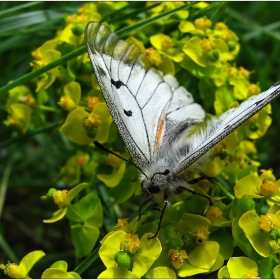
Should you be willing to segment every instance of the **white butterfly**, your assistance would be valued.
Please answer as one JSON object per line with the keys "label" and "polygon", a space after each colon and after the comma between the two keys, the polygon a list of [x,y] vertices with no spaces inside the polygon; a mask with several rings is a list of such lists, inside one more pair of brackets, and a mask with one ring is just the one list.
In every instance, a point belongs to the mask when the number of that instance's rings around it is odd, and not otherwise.
{"label": "white butterfly", "polygon": [[[93,68],[104,97],[120,133],[136,167],[141,171],[141,185],[146,198],[142,205],[149,201],[154,201],[159,204],[164,203],[164,210],[168,202],[182,195],[194,181],[188,181],[194,173],[200,173],[202,167],[211,154],[215,145],[280,94],[280,83],[277,83],[269,89],[261,94],[252,96],[237,108],[230,109],[219,117],[213,117],[210,121],[205,122],[205,113],[202,107],[194,102],[192,95],[185,88],[180,87],[176,79],[170,75],[164,75],[150,66],[145,56],[138,47],[121,40],[104,25],[91,21],[87,26],[85,33],[87,48]],[[195,124],[204,123],[198,129],[194,130]]]}

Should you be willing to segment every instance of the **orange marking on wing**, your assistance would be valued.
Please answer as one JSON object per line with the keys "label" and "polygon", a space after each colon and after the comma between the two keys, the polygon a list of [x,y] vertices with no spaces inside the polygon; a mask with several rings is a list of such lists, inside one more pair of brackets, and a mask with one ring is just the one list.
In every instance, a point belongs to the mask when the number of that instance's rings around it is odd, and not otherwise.
{"label": "orange marking on wing", "polygon": [[162,138],[162,136],[165,120],[165,115],[163,115],[160,120],[159,125],[157,130],[156,139],[156,152],[158,151],[160,142]]}

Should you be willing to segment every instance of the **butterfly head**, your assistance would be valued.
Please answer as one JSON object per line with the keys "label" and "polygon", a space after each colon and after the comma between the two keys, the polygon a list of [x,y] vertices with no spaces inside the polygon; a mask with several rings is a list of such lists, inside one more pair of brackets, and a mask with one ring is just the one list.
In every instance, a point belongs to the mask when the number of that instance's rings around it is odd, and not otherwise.
{"label": "butterfly head", "polygon": [[141,186],[143,190],[143,192],[148,200],[160,200],[157,202],[168,199],[164,191],[166,187],[167,181],[167,177],[170,171],[168,170],[163,171],[165,172],[155,172],[151,178],[144,178],[142,181]]}

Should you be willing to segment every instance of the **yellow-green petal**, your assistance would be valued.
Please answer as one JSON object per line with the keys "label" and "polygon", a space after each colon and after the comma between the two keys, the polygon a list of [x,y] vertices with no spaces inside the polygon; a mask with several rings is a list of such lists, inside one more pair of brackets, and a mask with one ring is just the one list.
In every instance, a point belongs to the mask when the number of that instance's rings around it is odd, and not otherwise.
{"label": "yellow-green petal", "polygon": [[270,256],[270,249],[268,236],[265,232],[261,230],[258,221],[259,221],[259,217],[256,213],[252,211],[248,211],[242,215],[239,221],[239,225],[243,230],[247,238],[256,251],[262,256],[266,258]]}
{"label": "yellow-green petal", "polygon": [[29,253],[23,257],[19,265],[26,273],[27,274],[28,274],[30,270],[31,270],[35,263],[37,263],[41,258],[45,256],[45,254],[42,250],[38,250]]}
{"label": "yellow-green petal", "polygon": [[154,279],[158,279],[162,278],[167,279],[177,279],[176,274],[173,269],[166,267],[157,267],[153,269],[149,272],[149,278]]}
{"label": "yellow-green petal", "polygon": [[49,268],[44,271],[41,277],[43,279],[74,279],[76,275],[75,276],[68,272],[61,269],[55,268]]}
{"label": "yellow-green petal", "polygon": [[110,267],[101,273],[97,278],[100,279],[107,279],[105,278],[114,279],[139,279],[139,277],[130,271],[128,270],[122,269],[116,266],[112,266],[114,267]]}
{"label": "yellow-green petal", "polygon": [[265,196],[259,195],[259,193],[260,187],[262,183],[262,182],[258,176],[254,175],[251,175],[247,176],[238,181],[238,182],[234,187],[234,191],[236,198],[240,199],[241,198],[245,197],[256,198],[262,198]]}
{"label": "yellow-green petal", "polygon": [[97,177],[100,180],[108,187],[116,187],[120,182],[123,177],[126,167],[126,163],[124,162],[123,161],[118,169],[114,168],[112,173],[110,174],[98,174]]}
{"label": "yellow-green petal", "polygon": [[42,221],[45,223],[52,223],[57,221],[63,218],[65,215],[67,211],[67,207],[64,207],[56,211],[50,219],[44,220]]}
{"label": "yellow-green petal", "polygon": [[223,266],[218,272],[218,279],[230,279],[229,271],[228,270],[227,266]]}
{"label": "yellow-green petal", "polygon": [[83,118],[87,118],[89,114],[84,110],[80,108],[76,108],[78,109],[73,110],[67,117],[64,124],[60,127],[60,131],[70,140],[75,143],[81,145],[85,145],[89,144],[92,140],[87,135],[87,131],[83,125]]}
{"label": "yellow-green petal", "polygon": [[246,257],[233,257],[231,258],[230,258],[227,264],[228,271],[230,276],[230,278],[241,278],[249,272],[247,271],[258,271],[258,267],[256,262]]}
{"label": "yellow-green petal", "polygon": [[189,254],[189,256],[188,260],[191,265],[200,268],[209,270],[214,264],[215,263],[219,253],[219,245],[217,242],[213,241],[207,241],[201,245],[196,246]]}
{"label": "yellow-green petal", "polygon": [[99,255],[102,261],[107,268],[108,268],[112,267],[116,265],[114,258],[115,254],[119,251],[120,251],[120,243],[124,241],[127,233],[123,231],[120,230],[113,233],[105,239],[105,240],[99,250]]}
{"label": "yellow-green petal", "polygon": [[152,237],[153,235],[152,233],[148,233],[144,235],[143,235],[140,241],[140,247],[137,252],[133,257],[133,267],[132,272],[138,276],[138,277],[142,277],[150,268],[154,262],[159,256],[162,250],[161,244],[157,237],[156,237],[152,239],[148,239],[148,237]]}

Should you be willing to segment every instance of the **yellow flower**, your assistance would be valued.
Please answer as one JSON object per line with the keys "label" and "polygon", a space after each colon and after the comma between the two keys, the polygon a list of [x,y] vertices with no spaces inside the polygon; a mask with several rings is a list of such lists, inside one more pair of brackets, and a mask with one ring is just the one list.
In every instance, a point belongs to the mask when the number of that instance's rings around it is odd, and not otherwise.
{"label": "yellow flower", "polygon": [[140,248],[140,241],[137,234],[126,233],[125,239],[120,245],[120,250],[125,251],[127,251],[133,254]]}
{"label": "yellow flower", "polygon": [[94,105],[100,102],[99,98],[95,96],[88,96],[85,101],[86,101],[88,108],[92,110],[94,107]]}
{"label": "yellow flower", "polygon": [[123,218],[125,219],[118,219],[118,222],[115,228],[118,230],[122,230],[126,232],[129,232],[130,228],[129,230],[128,218]]}
{"label": "yellow flower", "polygon": [[266,178],[267,179],[271,181],[276,181],[276,177],[273,174],[273,170],[271,169],[268,170],[262,169],[259,171],[263,174],[260,175],[260,179],[263,180]]}
{"label": "yellow flower", "polygon": [[165,35],[164,36],[164,37],[161,43],[161,47],[162,51],[166,51],[170,48],[174,47],[175,44],[169,36]]}
{"label": "yellow flower", "polygon": [[26,104],[32,106],[36,104],[36,102],[34,98],[29,94],[26,94],[28,95],[22,97],[22,101]]}
{"label": "yellow flower", "polygon": [[217,218],[222,216],[223,214],[223,213],[219,208],[214,206],[210,206],[207,211],[206,216],[206,218],[210,220],[211,222],[217,219]]}
{"label": "yellow flower", "polygon": [[215,42],[209,39],[203,39],[200,44],[201,47],[203,51],[207,53],[212,50],[216,48],[216,46]]}
{"label": "yellow flower", "polygon": [[86,129],[94,128],[98,128],[100,126],[101,122],[101,121],[98,115],[97,115],[92,112],[88,116],[83,119],[83,124]]}
{"label": "yellow flower", "polygon": [[260,215],[260,218],[258,222],[261,229],[266,232],[268,233],[273,229],[279,229],[280,223],[280,222],[275,214],[266,213],[268,214],[264,215]]}
{"label": "yellow flower", "polygon": [[76,108],[77,105],[75,103],[70,97],[71,96],[65,95],[61,97],[59,102],[58,103],[58,104],[62,109],[67,110],[71,110],[75,108]]}
{"label": "yellow flower", "polygon": [[163,61],[160,55],[155,52],[153,47],[152,47],[146,50],[146,56],[149,62],[152,66],[156,66],[157,68],[161,63],[162,65]]}
{"label": "yellow flower", "polygon": [[67,193],[68,193],[68,190],[61,190],[63,191],[58,190],[53,196],[54,202],[56,204],[60,207],[65,206]]}
{"label": "yellow flower", "polygon": [[278,183],[276,182],[269,181],[268,179],[264,179],[263,182],[263,183],[260,187],[260,191],[262,195],[267,196],[271,195],[278,191]]}
{"label": "yellow flower", "polygon": [[250,72],[243,67],[241,67],[243,66],[239,67],[239,71],[240,75],[247,79],[249,79],[250,73]]}
{"label": "yellow flower", "polygon": [[77,165],[81,167],[85,166],[85,165],[87,161],[87,160],[85,156],[80,156],[79,158],[78,156],[77,162],[76,160]]}
{"label": "yellow flower", "polygon": [[249,97],[253,95],[257,95],[261,92],[259,86],[255,84],[254,85],[253,83],[249,85],[248,94]]}
{"label": "yellow flower", "polygon": [[258,272],[256,271],[248,270],[248,272],[242,276],[242,278],[247,279],[260,278],[258,276]]}
{"label": "yellow flower", "polygon": [[205,32],[209,27],[211,27],[212,22],[208,19],[206,18],[208,17],[203,17],[205,18],[199,18],[194,21],[194,23],[197,29],[199,29]]}
{"label": "yellow flower", "polygon": [[171,262],[172,266],[176,269],[177,269],[181,268],[183,264],[188,257],[188,256],[185,250],[181,250],[179,251],[174,249],[170,249],[168,253],[168,256]]}
{"label": "yellow flower", "polygon": [[196,243],[199,244],[203,244],[207,239],[210,233],[208,230],[206,226],[202,226],[199,230],[191,232],[190,232],[196,239]]}
{"label": "yellow flower", "polygon": [[224,30],[228,29],[228,26],[223,22],[218,22],[217,24],[216,22],[214,29],[217,30]]}

